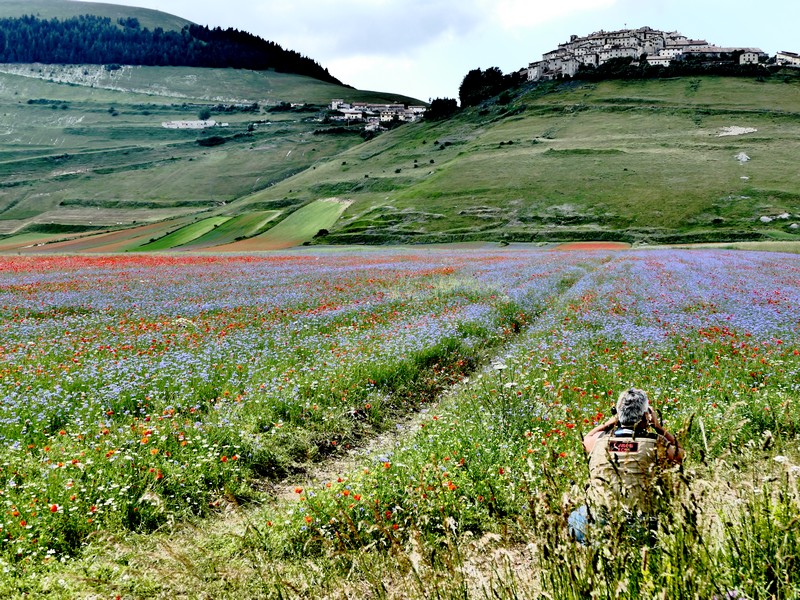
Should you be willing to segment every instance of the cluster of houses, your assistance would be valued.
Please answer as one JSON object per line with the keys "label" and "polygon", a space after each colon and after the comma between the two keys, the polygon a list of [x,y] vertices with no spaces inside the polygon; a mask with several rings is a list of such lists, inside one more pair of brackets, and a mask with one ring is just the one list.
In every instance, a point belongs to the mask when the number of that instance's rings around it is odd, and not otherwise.
{"label": "cluster of houses", "polygon": [[393,121],[413,122],[422,118],[427,110],[426,106],[409,106],[402,104],[376,104],[361,102],[350,103],[340,99],[335,99],[331,101],[329,118],[334,121],[340,121],[348,123],[365,123],[366,130],[371,131],[380,130],[384,125]]}
{"label": "cluster of houses", "polygon": [[[668,66],[674,61],[688,59],[693,56],[707,59],[736,60],[742,65],[764,63],[770,57],[759,48],[741,47],[720,47],[699,39],[690,39],[677,32],[666,32],[646,27],[636,29],[627,29],[615,31],[599,31],[583,37],[573,35],[568,42],[559,45],[556,49],[544,54],[542,60],[531,63],[523,72],[529,81],[537,81],[575,75],[581,67],[599,66],[614,58],[630,58],[637,62],[643,59],[653,66]],[[776,57],[776,63],[800,67],[800,56],[790,52],[780,52]]]}

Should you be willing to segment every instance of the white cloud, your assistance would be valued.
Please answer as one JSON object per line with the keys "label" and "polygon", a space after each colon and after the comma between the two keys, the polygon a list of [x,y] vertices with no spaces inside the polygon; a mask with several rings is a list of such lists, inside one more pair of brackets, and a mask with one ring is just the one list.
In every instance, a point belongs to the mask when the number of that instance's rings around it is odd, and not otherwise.
{"label": "white cloud", "polygon": [[557,2],[538,0],[325,0],[296,0],[292,2],[257,3],[259,29],[257,33],[318,60],[342,81],[357,87],[403,93],[421,98],[456,95],[462,76],[472,68],[497,65],[506,70],[516,69],[536,58],[526,37],[535,38],[530,32],[544,23],[576,13],[589,14],[613,5],[620,0],[561,0]]}
{"label": "white cloud", "polygon": [[405,80],[414,73],[416,61],[408,58],[389,58],[364,55],[342,58],[331,60],[329,70],[342,80],[351,84],[360,89],[365,89],[403,94],[397,82]]}
{"label": "white cloud", "polygon": [[392,56],[380,56],[363,54],[330,60],[330,72],[349,84],[357,88],[409,96],[425,101],[437,97],[454,97],[464,75],[470,68],[474,68],[473,60],[462,51],[459,44],[452,44],[445,36],[423,48]]}
{"label": "white cloud", "polygon": [[609,8],[617,4],[618,0],[568,0],[546,1],[538,0],[534,1],[526,0],[482,0],[483,7],[487,14],[492,14],[494,18],[506,30],[522,29],[539,26],[556,19],[566,17],[573,14],[589,11],[597,11]]}
{"label": "white cloud", "polygon": [[288,1],[266,0],[229,0],[224,4],[203,0],[109,0],[115,3],[144,6],[179,15],[204,25],[239,28],[312,56],[323,56],[328,59],[367,53],[387,56],[408,55],[416,49],[444,39],[469,45],[471,37],[499,26],[506,30],[518,30],[536,26],[571,14],[601,10],[622,0],[298,0]]}
{"label": "white cloud", "polygon": [[407,0],[403,2],[396,0],[296,0],[292,2],[265,2],[257,5],[262,35],[289,41],[308,52],[318,51],[330,56],[339,57],[365,53],[388,56],[405,54],[447,35],[464,36],[481,23],[481,13],[476,10],[475,1],[467,2],[452,0]]}

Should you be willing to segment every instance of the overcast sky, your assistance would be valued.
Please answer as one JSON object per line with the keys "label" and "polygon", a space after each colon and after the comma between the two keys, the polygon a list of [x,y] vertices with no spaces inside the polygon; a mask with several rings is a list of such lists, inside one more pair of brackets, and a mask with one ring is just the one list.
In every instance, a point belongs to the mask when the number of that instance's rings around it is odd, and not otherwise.
{"label": "overcast sky", "polygon": [[702,38],[722,46],[755,46],[772,55],[781,50],[800,52],[800,0],[746,1],[738,0],[270,0],[104,0],[108,3],[147,7],[178,15],[201,25],[244,30],[313,58],[345,83],[361,89],[400,93],[426,101],[438,97],[458,97],[458,88],[465,74],[471,69],[497,66],[507,73],[523,67],[575,34],[585,35],[594,31],[646,26],[664,30],[676,30],[691,38]]}

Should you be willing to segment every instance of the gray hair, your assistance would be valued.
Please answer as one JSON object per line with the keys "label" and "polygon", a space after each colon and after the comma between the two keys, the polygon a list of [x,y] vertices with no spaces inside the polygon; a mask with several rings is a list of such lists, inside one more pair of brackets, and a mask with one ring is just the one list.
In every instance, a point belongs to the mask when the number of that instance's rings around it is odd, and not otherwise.
{"label": "gray hair", "polygon": [[628,425],[632,426],[639,422],[649,410],[649,402],[646,393],[642,390],[631,387],[620,394],[616,406],[618,420],[620,424]]}

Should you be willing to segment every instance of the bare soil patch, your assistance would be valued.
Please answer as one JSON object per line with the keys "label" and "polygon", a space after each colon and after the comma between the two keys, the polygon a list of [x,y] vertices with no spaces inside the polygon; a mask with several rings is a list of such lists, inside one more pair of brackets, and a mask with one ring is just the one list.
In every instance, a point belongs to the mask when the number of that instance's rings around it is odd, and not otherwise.
{"label": "bare soil patch", "polygon": [[723,127],[717,135],[717,137],[738,136],[750,133],[754,133],[758,131],[757,128],[748,127],[732,126],[727,127]]}

